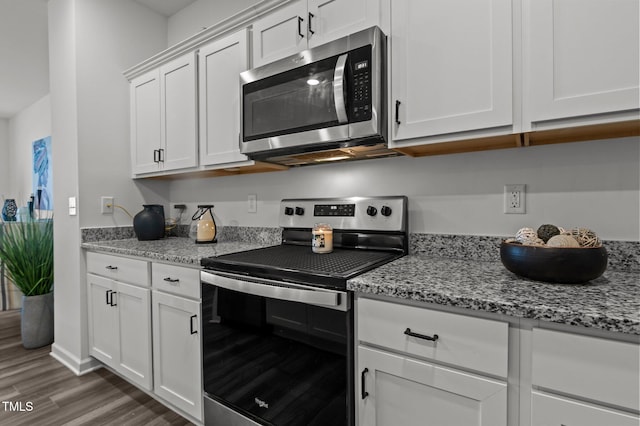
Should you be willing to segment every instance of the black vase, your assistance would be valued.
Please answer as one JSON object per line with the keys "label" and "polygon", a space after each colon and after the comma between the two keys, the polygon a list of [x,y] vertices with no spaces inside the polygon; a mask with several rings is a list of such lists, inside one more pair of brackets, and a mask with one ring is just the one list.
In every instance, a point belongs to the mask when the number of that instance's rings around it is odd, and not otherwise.
{"label": "black vase", "polygon": [[133,226],[138,240],[143,241],[160,239],[164,237],[165,229],[164,210],[162,205],[143,205],[143,210],[136,214],[133,221]]}

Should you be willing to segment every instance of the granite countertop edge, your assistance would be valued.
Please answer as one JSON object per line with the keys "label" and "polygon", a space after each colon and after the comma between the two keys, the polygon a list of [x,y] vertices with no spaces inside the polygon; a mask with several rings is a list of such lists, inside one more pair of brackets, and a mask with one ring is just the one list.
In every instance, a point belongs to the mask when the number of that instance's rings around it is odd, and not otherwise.
{"label": "granite countertop edge", "polygon": [[606,271],[603,276],[584,284],[556,284],[539,282],[519,277],[509,271],[499,262],[440,258],[420,254],[406,256],[348,281],[347,288],[362,295],[370,294],[400,299],[505,315],[517,318],[523,318],[636,335],[640,335],[640,272]]}

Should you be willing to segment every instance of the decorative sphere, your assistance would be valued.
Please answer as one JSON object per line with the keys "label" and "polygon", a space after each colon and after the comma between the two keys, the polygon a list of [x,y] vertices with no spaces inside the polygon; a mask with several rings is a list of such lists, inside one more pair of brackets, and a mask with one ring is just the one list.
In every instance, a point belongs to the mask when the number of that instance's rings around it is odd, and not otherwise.
{"label": "decorative sphere", "polygon": [[549,239],[546,243],[548,247],[571,247],[576,248],[580,247],[580,246],[577,240],[571,236],[567,235],[555,235]]}
{"label": "decorative sphere", "polygon": [[524,244],[528,241],[531,241],[538,238],[537,235],[536,231],[531,228],[527,227],[524,227],[517,231],[515,238],[520,243]]}
{"label": "decorative sphere", "polygon": [[557,226],[550,224],[544,224],[539,227],[537,231],[537,236],[541,239],[546,243],[554,236],[558,235],[562,232],[560,230]]}
{"label": "decorative sphere", "polygon": [[602,245],[601,242],[595,233],[595,232],[587,228],[574,228],[568,233],[575,239],[576,239],[580,246],[581,247],[599,247]]}

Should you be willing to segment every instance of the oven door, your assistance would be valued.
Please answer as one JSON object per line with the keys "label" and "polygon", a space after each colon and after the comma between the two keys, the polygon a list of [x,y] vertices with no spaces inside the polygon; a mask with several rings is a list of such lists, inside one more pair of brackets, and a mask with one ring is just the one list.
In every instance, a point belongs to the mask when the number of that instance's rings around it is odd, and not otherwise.
{"label": "oven door", "polygon": [[353,398],[353,331],[352,294],[348,292],[320,289],[271,281],[203,271],[201,275],[202,283],[202,321],[205,424],[266,425],[352,425],[354,421]]}

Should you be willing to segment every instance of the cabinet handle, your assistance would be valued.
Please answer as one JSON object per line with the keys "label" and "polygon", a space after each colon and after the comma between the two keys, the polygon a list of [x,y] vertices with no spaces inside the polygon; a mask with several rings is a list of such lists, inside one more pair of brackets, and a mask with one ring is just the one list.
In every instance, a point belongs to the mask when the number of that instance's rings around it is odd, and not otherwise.
{"label": "cabinet handle", "polygon": [[298,35],[302,38],[304,38],[304,34],[303,36],[301,25],[303,21],[304,21],[302,17],[298,16]]}
{"label": "cabinet handle", "polygon": [[154,150],[154,160],[152,160],[156,163],[160,162],[159,161],[159,150],[155,149],[157,150]]}
{"label": "cabinet handle", "polygon": [[312,30],[312,18],[313,18],[316,16],[310,12],[308,14],[308,32],[311,34],[315,34],[315,31]]}
{"label": "cabinet handle", "polygon": [[418,338],[430,341],[437,341],[440,337],[436,334],[432,335],[434,336],[429,336],[422,334],[412,332],[410,328],[406,328],[404,332],[404,334],[409,336]]}
{"label": "cabinet handle", "polygon": [[165,277],[163,280],[170,283],[175,283],[179,282],[179,279],[174,279],[170,277]]}
{"label": "cabinet handle", "polygon": [[196,319],[197,319],[197,315],[192,315],[190,318],[190,334],[192,335],[197,333],[197,330],[194,330],[193,324],[193,320]]}
{"label": "cabinet handle", "polygon": [[395,105],[395,123],[398,125],[402,124],[401,123],[401,121],[399,119],[399,110],[401,102],[398,100],[396,100]]}
{"label": "cabinet handle", "polygon": [[109,299],[110,293],[112,293],[112,291],[111,290],[107,290],[105,293],[105,302],[108,306],[110,304]]}
{"label": "cabinet handle", "polygon": [[164,158],[164,149],[160,149],[158,150],[159,152],[159,162],[160,162],[164,163],[165,159]]}
{"label": "cabinet handle", "polygon": [[117,270],[118,268],[117,266],[107,265],[109,266],[104,267],[108,270]]}
{"label": "cabinet handle", "polygon": [[363,399],[364,400],[369,394],[370,393],[366,392],[365,387],[366,386],[365,377],[366,373],[368,373],[368,368],[364,368],[361,374],[361,399]]}
{"label": "cabinet handle", "polygon": [[117,304],[118,303],[114,302],[114,295],[118,294],[116,293],[118,292],[112,291],[110,295],[109,305],[113,307],[117,306]]}

